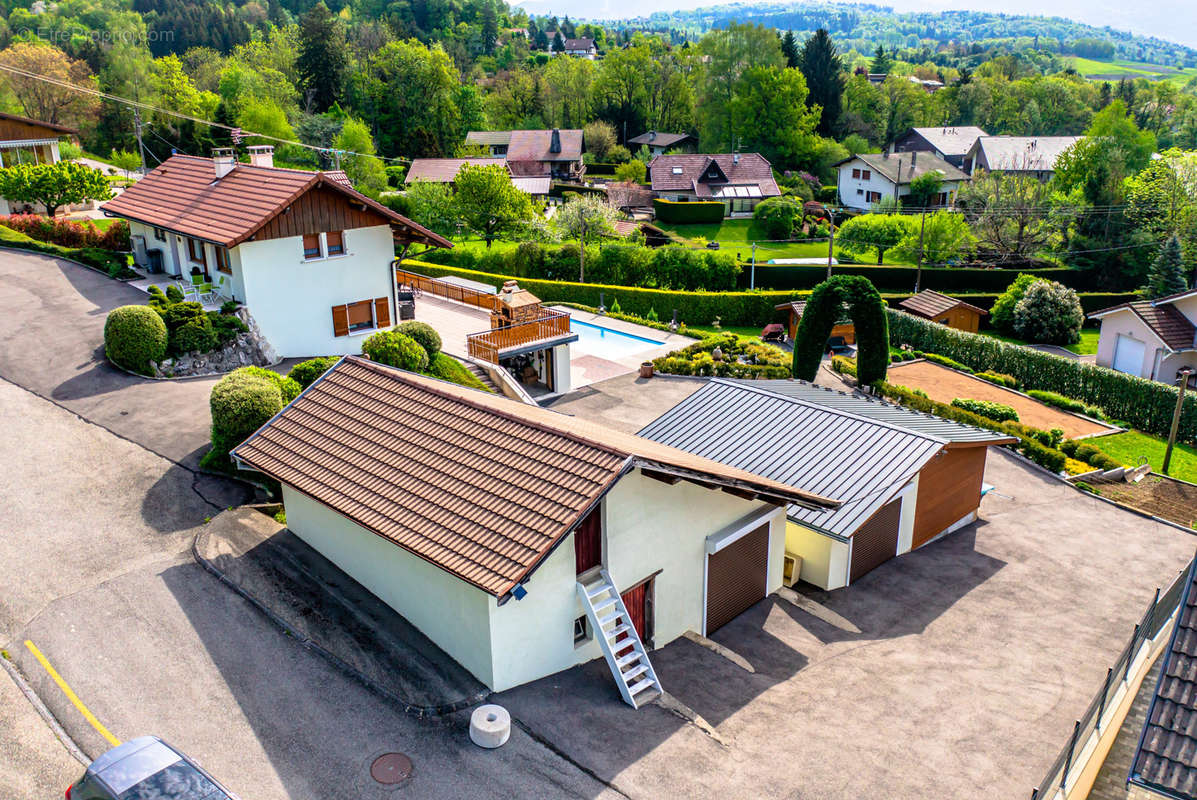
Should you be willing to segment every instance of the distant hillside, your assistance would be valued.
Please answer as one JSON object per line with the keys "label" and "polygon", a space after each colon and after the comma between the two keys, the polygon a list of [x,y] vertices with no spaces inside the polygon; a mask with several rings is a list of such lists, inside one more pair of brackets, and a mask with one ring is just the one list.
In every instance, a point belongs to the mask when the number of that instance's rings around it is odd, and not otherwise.
{"label": "distant hillside", "polygon": [[[1197,49],[1164,39],[1080,23],[1060,17],[1026,16],[971,10],[922,11],[898,13],[892,7],[859,3],[787,3],[747,2],[699,8],[662,11],[636,17],[616,15],[624,2],[595,3],[578,0],[531,0],[520,5],[527,10],[593,18],[599,16],[614,18],[613,25],[652,30],[673,30],[697,36],[710,29],[726,26],[730,22],[753,22],[797,33],[826,27],[846,49],[852,47],[867,53],[879,44],[891,47],[920,47],[928,41],[957,45],[986,44],[998,40],[1017,40],[1015,47],[1034,46],[1084,58],[1117,59],[1190,67],[1197,66]],[[1182,38],[1187,26],[1197,26],[1196,15],[1176,7],[1173,23],[1177,38]],[[644,3],[635,7],[649,11],[654,6]],[[1160,3],[1159,11],[1166,11],[1168,3]]]}

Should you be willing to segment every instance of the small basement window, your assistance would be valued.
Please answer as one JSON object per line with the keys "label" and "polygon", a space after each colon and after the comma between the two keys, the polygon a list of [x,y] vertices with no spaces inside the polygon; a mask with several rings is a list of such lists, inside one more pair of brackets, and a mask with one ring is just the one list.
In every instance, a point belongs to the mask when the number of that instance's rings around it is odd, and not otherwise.
{"label": "small basement window", "polygon": [[345,251],[343,243],[343,233],[339,230],[326,233],[327,256],[343,255]]}
{"label": "small basement window", "polygon": [[575,645],[582,644],[590,639],[588,622],[586,616],[581,616],[574,620],[574,641]]}
{"label": "small basement window", "polygon": [[318,234],[303,235],[303,254],[305,259],[317,259],[321,257],[320,238]]}

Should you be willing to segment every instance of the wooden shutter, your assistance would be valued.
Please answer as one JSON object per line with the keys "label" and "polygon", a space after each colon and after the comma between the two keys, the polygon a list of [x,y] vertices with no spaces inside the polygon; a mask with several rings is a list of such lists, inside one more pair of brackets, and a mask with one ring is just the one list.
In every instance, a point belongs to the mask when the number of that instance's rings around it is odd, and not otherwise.
{"label": "wooden shutter", "polygon": [[326,233],[327,251],[328,255],[339,255],[344,253],[343,236],[341,231],[331,231]]}
{"label": "wooden shutter", "polygon": [[318,234],[303,235],[303,245],[304,257],[307,259],[319,258],[321,254],[320,249],[320,240]]}
{"label": "wooden shutter", "polygon": [[374,299],[375,317],[375,323],[378,328],[389,328],[391,324],[389,308],[389,299],[385,297]]}
{"label": "wooden shutter", "polygon": [[345,305],[332,306],[332,316],[334,332],[335,337],[347,336],[349,332],[348,321],[348,311]]}

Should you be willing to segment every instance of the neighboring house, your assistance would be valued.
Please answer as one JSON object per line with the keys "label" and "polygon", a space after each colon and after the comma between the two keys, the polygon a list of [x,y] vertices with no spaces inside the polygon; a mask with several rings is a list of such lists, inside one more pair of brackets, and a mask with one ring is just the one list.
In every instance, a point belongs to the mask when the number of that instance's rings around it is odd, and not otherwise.
{"label": "neighboring house", "polygon": [[976,520],[982,493],[987,447],[1017,441],[1010,437],[920,413],[871,398],[844,393],[796,380],[745,381],[715,378],[642,430],[639,435],[808,491],[841,500],[834,511],[793,505],[787,510],[786,559],[799,570],[796,577],[827,590],[847,586],[887,560],[917,548]]}
{"label": "neighboring house", "polygon": [[988,135],[983,129],[973,126],[913,127],[894,142],[893,149],[897,152],[929,152],[958,168],[962,168],[966,157],[978,138]]}
{"label": "neighboring house", "polygon": [[627,144],[634,154],[641,147],[647,147],[652,155],[656,156],[665,154],[668,150],[680,150],[689,152],[696,144],[694,137],[684,133],[670,133],[654,131],[650,131],[627,140]]}
{"label": "neighboring house", "polygon": [[[1088,318],[1101,320],[1096,364],[1125,373],[1166,383],[1174,383],[1181,369],[1197,369],[1197,327],[1193,324],[1197,317],[1197,289],[1153,300],[1133,301],[1091,313]],[[1190,386],[1197,382],[1190,378]]]}
{"label": "neighboring house", "polygon": [[[787,319],[786,324],[789,339],[793,341],[796,337],[798,328],[805,310],[806,300],[794,300],[775,305],[776,310],[786,312]],[[834,338],[838,337],[843,338],[845,344],[855,344],[854,322],[837,322],[832,328],[829,337]]]}
{"label": "neighboring house", "polygon": [[868,154],[860,154],[838,162],[838,188],[841,205],[865,212],[887,196],[897,200],[909,194],[911,180],[932,172],[938,173],[941,180],[941,190],[933,205],[947,207],[954,203],[956,193],[961,184],[969,180],[968,175],[934,154],[916,151],[909,152]]}
{"label": "neighboring house", "polygon": [[[593,61],[597,56],[597,49],[593,38],[583,37],[581,38],[569,38],[564,40],[564,50],[562,51],[564,55],[585,58]],[[550,52],[554,52],[551,47],[550,45]]]}
{"label": "neighboring house", "polygon": [[761,200],[781,194],[773,175],[770,163],[758,153],[730,153],[726,154],[681,154],[656,156],[648,165],[651,188],[658,197],[673,201],[722,201],[725,206],[725,216],[736,214],[749,214]]}
{"label": "neighboring house", "polygon": [[922,79],[912,75],[907,79],[912,83],[918,86],[928,93],[933,93],[943,88],[945,83],[936,79]]}
{"label": "neighboring house", "polygon": [[395,283],[392,268],[397,245],[404,249],[413,242],[451,248],[450,242],[352,189],[341,174],[273,168],[271,147],[251,147],[251,164],[236,163],[232,150],[217,150],[213,159],[176,154],[101,208],[107,216],[128,219],[136,264],[186,280],[195,274],[214,284],[218,294],[246,305],[266,339],[283,358],[360,352],[362,336],[392,325]]}
{"label": "neighboring house", "polygon": [[238,464],[267,474],[281,482],[289,529],[398,612],[487,686],[499,692],[604,656],[626,701],[638,706],[661,690],[646,653],[692,631],[709,634],[781,586],[786,507],[834,508],[835,501],[628,434],[545,409],[385,366],[360,357],[346,357],[232,453]]}
{"label": "neighboring house", "polygon": [[[459,172],[465,165],[482,166],[502,166],[510,172],[506,158],[501,157],[491,158],[469,157],[465,158],[415,158],[405,178],[405,184],[412,184],[417,182],[454,183]],[[547,199],[551,188],[551,178],[533,177],[513,178],[512,183],[519,189],[538,199]]]}
{"label": "neighboring house", "polygon": [[511,137],[511,131],[471,131],[466,134],[465,143],[468,145],[486,148],[491,157],[499,157],[506,156]]}
{"label": "neighboring house", "polygon": [[[59,141],[61,137],[70,137],[76,141],[79,133],[76,129],[6,113],[0,113],[0,165],[7,167],[23,164],[53,164],[59,162]],[[11,205],[7,199],[0,197],[0,214],[16,213],[22,209]],[[35,210],[45,212],[44,206]]]}
{"label": "neighboring house", "polygon": [[1008,174],[1030,175],[1042,181],[1050,180],[1054,174],[1056,161],[1063,152],[1085,137],[1079,136],[1025,137],[1021,136],[982,136],[975,141],[965,159],[964,170],[971,175],[978,170],[999,171]]}
{"label": "neighboring house", "polygon": [[576,182],[581,180],[585,172],[582,160],[583,135],[581,129],[554,129],[550,130],[511,130],[506,157],[509,170],[513,178],[537,177]]}
{"label": "neighboring house", "polygon": [[965,302],[931,290],[924,290],[913,296],[899,302],[898,306],[909,313],[960,330],[974,333],[978,331],[981,317],[986,316],[989,312]]}

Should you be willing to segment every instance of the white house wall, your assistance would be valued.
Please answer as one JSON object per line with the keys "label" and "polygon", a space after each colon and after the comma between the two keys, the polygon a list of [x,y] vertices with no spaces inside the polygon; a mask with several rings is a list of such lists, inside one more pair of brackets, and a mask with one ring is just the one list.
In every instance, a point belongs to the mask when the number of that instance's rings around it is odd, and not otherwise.
{"label": "white house wall", "polygon": [[788,521],[786,528],[786,550],[802,557],[801,571],[799,576],[801,580],[827,590],[841,588],[847,585],[850,544],[839,541],[793,521]]}
{"label": "white house wall", "polygon": [[[303,260],[302,236],[246,242],[237,246],[245,303],[265,336],[283,358],[352,354],[360,352],[362,340],[373,330],[341,337],[333,336],[331,306],[384,297],[391,299],[392,274],[390,265],[394,257],[393,239],[389,225],[344,230],[345,255],[313,260]],[[395,311],[392,307],[391,316],[394,322]]]}
{"label": "white house wall", "polygon": [[[870,191],[879,192],[883,198],[894,196],[894,183],[864,161],[855,159],[839,167],[838,184],[841,205],[860,210],[869,210],[873,204],[866,199]],[[872,176],[867,180],[851,177],[852,169],[870,170]]]}
{"label": "white house wall", "polygon": [[908,552],[912,549],[914,521],[916,507],[919,473],[896,495],[902,501],[899,524],[899,535],[896,553],[901,554]]}
{"label": "white house wall", "polygon": [[1153,378],[1153,370],[1156,364],[1156,351],[1162,348],[1161,342],[1133,312],[1126,310],[1109,314],[1101,318],[1101,323],[1096,361],[1099,366],[1112,368],[1119,334],[1145,343],[1143,362],[1138,375],[1149,379]]}
{"label": "white house wall", "polygon": [[[494,602],[491,596],[371,532],[284,484],[283,495],[289,529],[409,621],[483,683],[492,685],[491,652],[488,605]],[[564,638],[570,640],[568,627]]]}

